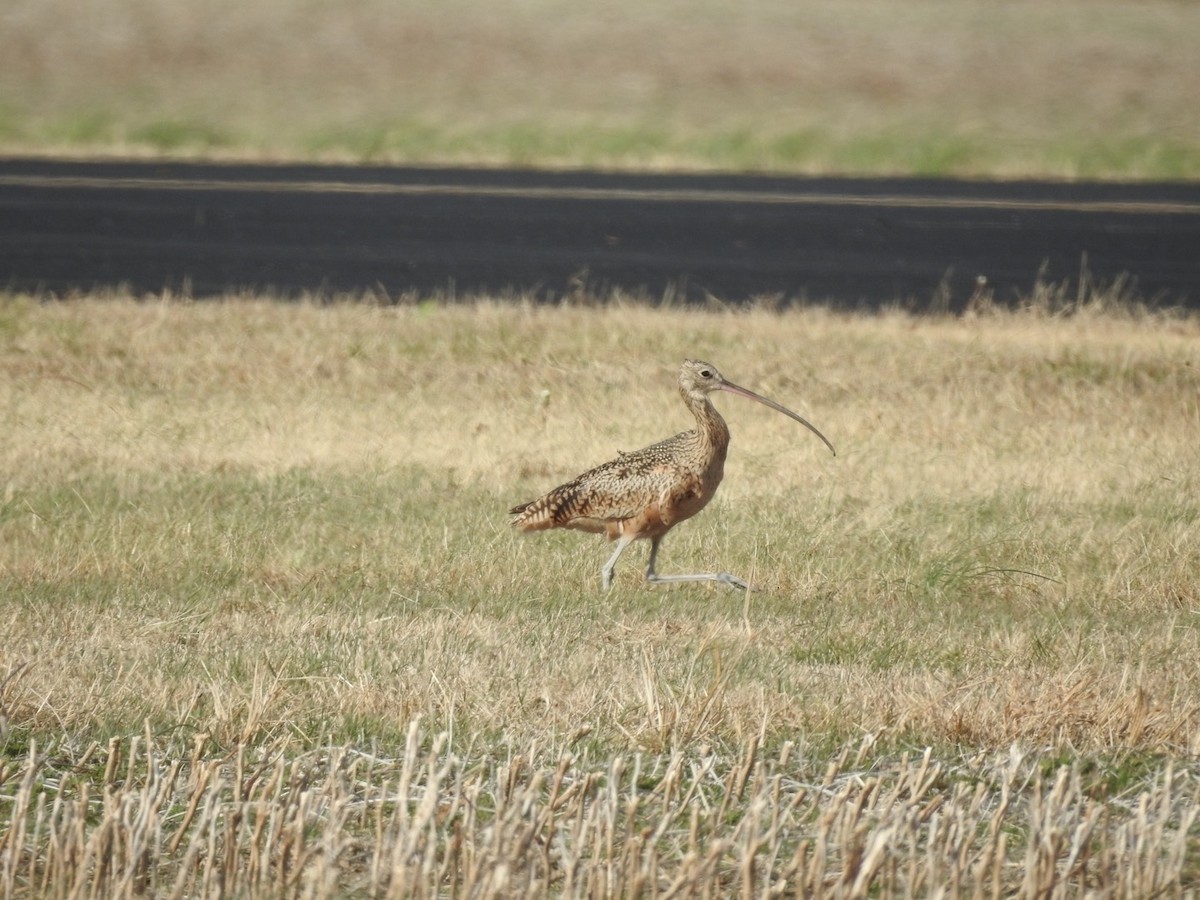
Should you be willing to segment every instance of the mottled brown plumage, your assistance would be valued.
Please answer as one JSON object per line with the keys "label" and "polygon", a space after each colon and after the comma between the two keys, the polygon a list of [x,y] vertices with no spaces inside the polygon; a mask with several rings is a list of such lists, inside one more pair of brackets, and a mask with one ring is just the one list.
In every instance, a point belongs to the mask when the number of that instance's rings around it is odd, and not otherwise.
{"label": "mottled brown plumage", "polygon": [[725,380],[710,363],[685,359],[679,374],[679,389],[684,401],[696,419],[696,427],[634,452],[625,453],[582,474],[541,497],[513,508],[511,525],[525,531],[565,528],[604,534],[618,546],[602,570],[603,588],[610,589],[615,562],[629,543],[639,538],[652,540],[646,579],[652,582],[717,581],[746,589],[746,582],[727,573],[662,576],[653,571],[660,540],[672,527],[698,513],[713,497],[721,481],[730,438],[728,427],[708,397],[713,391],[723,390],[761,402],[800,422],[815,433],[835,453],[833,446],[811,423],[785,407]]}

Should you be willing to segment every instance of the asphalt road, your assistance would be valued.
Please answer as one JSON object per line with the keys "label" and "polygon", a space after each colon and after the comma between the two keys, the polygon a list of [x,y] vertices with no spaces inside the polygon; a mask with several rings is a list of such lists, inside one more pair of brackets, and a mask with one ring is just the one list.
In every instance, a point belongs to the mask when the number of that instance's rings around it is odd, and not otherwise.
{"label": "asphalt road", "polygon": [[1028,292],[1038,278],[1075,287],[1083,269],[1101,284],[1125,277],[1146,300],[1200,307],[1200,184],[1115,184],[991,183],[921,180],[646,175],[362,167],[68,162],[0,159],[0,287],[60,297],[97,288],[124,287],[139,294],[170,289],[201,297],[252,290],[284,295],[374,291],[394,298],[415,291],[454,294],[530,292],[549,300],[583,289],[604,297],[611,289],[691,300],[710,295],[734,304],[757,296],[849,306],[965,304],[981,275],[1001,302]]}

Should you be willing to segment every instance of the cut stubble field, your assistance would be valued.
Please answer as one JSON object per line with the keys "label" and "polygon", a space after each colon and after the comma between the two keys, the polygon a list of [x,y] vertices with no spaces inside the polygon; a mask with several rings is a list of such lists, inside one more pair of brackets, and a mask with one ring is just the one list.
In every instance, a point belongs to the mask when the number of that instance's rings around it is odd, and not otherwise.
{"label": "cut stubble field", "polygon": [[[1195,890],[1200,727],[1200,323],[1193,317],[1084,303],[1064,313],[1041,307],[964,318],[662,308],[614,300],[607,305],[284,303],[245,297],[209,303],[112,297],[57,304],[9,295],[0,307],[0,741],[0,892],[57,896],[270,894],[315,896],[703,894],[924,895],[940,886],[985,895],[1065,896]],[[839,447],[836,459],[795,422],[732,396],[715,398],[734,435],[725,482],[710,508],[666,537],[659,572],[724,569],[748,577],[750,593],[706,585],[645,586],[643,546],[627,550],[611,593],[600,592],[599,568],[611,549],[593,535],[512,533],[505,510],[612,456],[691,426],[674,384],[681,358],[710,359],[730,378],[803,413]]]}

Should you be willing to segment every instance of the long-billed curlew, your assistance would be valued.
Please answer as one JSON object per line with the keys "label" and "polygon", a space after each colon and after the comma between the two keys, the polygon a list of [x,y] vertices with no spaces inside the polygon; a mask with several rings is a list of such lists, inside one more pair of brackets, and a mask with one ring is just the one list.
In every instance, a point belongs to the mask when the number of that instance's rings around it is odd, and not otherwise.
{"label": "long-billed curlew", "polygon": [[749,586],[742,579],[725,572],[663,576],[655,572],[656,555],[663,537],[675,525],[695,515],[709,503],[722,480],[730,436],[727,425],[708,397],[712,392],[722,390],[763,403],[801,423],[819,437],[836,456],[832,443],[806,419],[777,403],[726,380],[710,363],[685,359],[678,376],[681,396],[696,420],[696,428],[634,452],[618,454],[618,458],[591,469],[541,497],[510,509],[512,525],[524,531],[564,528],[605,534],[617,547],[601,570],[604,590],[611,588],[614,566],[625,548],[636,539],[650,539],[651,546],[645,578],[652,583],[714,581],[745,589]]}

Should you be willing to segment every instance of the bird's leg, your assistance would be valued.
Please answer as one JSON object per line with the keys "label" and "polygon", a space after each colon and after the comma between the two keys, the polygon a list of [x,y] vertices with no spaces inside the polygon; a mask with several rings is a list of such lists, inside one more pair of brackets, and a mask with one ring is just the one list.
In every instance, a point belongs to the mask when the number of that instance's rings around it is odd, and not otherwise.
{"label": "bird's leg", "polygon": [[601,572],[602,576],[603,590],[611,590],[614,569],[617,561],[626,547],[634,540],[634,536],[630,534],[628,535],[622,535],[618,538],[616,548],[612,555],[602,568]]}
{"label": "bird's leg", "polygon": [[655,572],[655,563],[658,549],[662,538],[660,536],[652,539],[646,575],[646,580],[652,583],[672,583],[706,581],[712,581],[721,583],[744,590],[750,589],[748,583],[738,577],[725,572],[676,575],[660,575]]}

